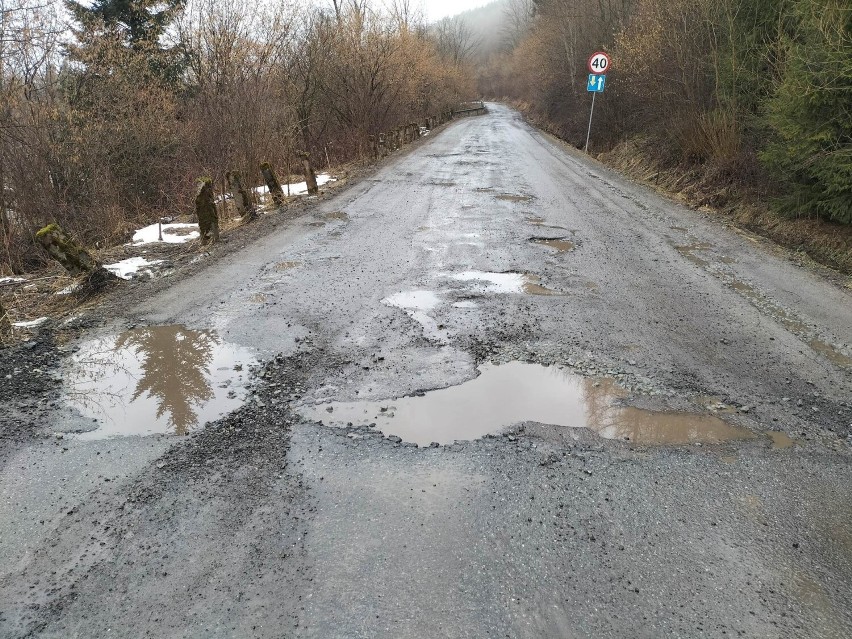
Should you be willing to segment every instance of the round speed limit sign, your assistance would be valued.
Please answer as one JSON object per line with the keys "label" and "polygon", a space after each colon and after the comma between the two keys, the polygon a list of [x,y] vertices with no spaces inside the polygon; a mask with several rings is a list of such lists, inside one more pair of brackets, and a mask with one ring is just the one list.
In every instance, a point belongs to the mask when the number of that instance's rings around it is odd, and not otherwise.
{"label": "round speed limit sign", "polygon": [[610,58],[605,52],[596,52],[588,59],[588,69],[591,74],[606,74],[610,65]]}

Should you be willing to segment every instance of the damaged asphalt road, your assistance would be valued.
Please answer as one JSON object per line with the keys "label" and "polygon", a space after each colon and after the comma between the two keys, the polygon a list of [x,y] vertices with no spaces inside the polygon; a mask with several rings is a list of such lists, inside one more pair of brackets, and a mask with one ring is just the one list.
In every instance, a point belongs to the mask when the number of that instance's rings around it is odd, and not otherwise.
{"label": "damaged asphalt road", "polygon": [[[852,292],[834,276],[793,262],[774,248],[641,188],[528,126],[511,109],[490,104],[490,114],[455,122],[302,216],[266,226],[268,233],[242,248],[226,251],[178,279],[131,286],[125,310],[86,332],[89,340],[147,326],[182,325],[257,354],[258,365],[217,365],[235,379],[216,384],[153,375],[150,339],[143,369],[153,396],[163,399],[177,382],[211,402],[218,388],[246,401],[206,427],[187,420],[189,435],[97,437],[106,426],[57,390],[63,369],[47,337],[0,354],[5,379],[0,460],[0,637],[844,637],[852,635],[852,468],[850,461],[852,418]],[[402,422],[433,413],[475,439],[452,444],[452,432],[406,432]],[[573,395],[569,425],[548,426],[549,414],[562,410],[544,384]],[[513,392],[528,398],[521,423],[491,405],[514,407]],[[76,341],[58,350],[66,365],[86,346]],[[238,368],[248,380],[237,389]]]}

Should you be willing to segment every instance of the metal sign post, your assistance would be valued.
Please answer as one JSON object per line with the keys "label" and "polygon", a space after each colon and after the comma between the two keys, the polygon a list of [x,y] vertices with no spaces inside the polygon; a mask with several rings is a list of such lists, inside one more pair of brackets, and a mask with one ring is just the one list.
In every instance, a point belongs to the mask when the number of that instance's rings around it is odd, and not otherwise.
{"label": "metal sign post", "polygon": [[593,113],[594,109],[595,99],[597,91],[595,91],[591,94],[593,95],[589,121],[587,133],[587,137],[586,139],[584,152],[588,154],[588,149],[591,129]]}
{"label": "metal sign post", "polygon": [[592,93],[592,101],[588,128],[584,152],[588,153],[589,142],[593,116],[596,94],[604,91],[606,77],[606,73],[609,68],[611,62],[609,56],[603,52],[596,52],[589,58],[587,66],[589,71],[587,86],[587,91]]}

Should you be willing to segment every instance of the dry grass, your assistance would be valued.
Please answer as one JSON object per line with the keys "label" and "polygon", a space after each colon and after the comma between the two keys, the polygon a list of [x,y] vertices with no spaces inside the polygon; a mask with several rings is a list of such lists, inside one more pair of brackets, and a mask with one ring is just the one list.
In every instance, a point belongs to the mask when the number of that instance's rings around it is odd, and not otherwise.
{"label": "dry grass", "polygon": [[[787,218],[777,215],[768,205],[769,197],[766,191],[759,188],[759,180],[748,174],[757,164],[741,156],[698,165],[694,164],[679,165],[661,160],[656,148],[647,140],[634,138],[619,145],[611,151],[600,155],[599,159],[638,181],[643,182],[668,195],[692,205],[708,208],[723,216],[734,225],[754,232],[783,246],[806,254],[815,261],[852,276],[852,226],[830,223],[817,218]],[[724,153],[731,149],[720,148]]]}

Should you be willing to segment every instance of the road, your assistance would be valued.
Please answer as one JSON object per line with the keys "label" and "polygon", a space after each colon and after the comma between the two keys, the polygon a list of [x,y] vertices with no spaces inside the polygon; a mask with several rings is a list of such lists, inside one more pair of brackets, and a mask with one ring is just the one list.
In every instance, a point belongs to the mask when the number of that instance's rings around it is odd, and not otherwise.
{"label": "road", "polygon": [[42,437],[20,440],[0,460],[0,637],[84,637],[852,637],[852,403],[852,289],[814,267],[793,262],[785,252],[638,186],[524,123],[515,111],[492,103],[489,114],[455,122],[295,219],[268,217],[258,240],[208,260],[174,281],[135,286],[122,313],[92,330],[90,337],[140,326],[183,324],[257,353],[265,361],[245,404],[190,436],[93,438],[53,434],[82,419],[49,404]]}

